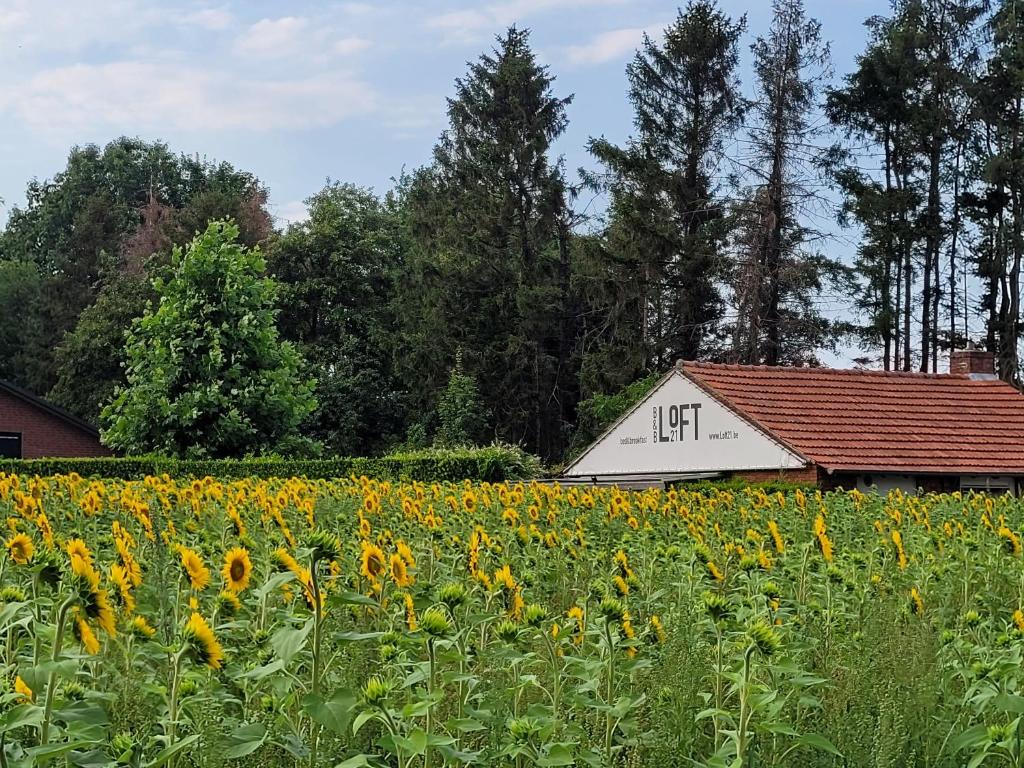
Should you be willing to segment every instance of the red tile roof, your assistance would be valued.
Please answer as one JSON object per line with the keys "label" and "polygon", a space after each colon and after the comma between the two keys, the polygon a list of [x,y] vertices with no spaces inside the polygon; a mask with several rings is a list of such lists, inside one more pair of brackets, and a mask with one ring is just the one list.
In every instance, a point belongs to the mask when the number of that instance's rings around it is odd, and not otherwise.
{"label": "red tile roof", "polygon": [[829,470],[887,471],[905,473],[1024,474],[1024,397],[1013,386],[998,380],[980,380],[961,375],[731,365],[684,362],[682,372],[715,397],[811,461]]}

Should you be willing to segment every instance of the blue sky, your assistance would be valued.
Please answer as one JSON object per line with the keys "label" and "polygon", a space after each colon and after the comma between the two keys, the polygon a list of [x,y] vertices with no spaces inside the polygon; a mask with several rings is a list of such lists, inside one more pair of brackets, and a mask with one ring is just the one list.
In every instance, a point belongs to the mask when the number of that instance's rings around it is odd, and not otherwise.
{"label": "blue sky", "polygon": [[[537,54],[557,77],[556,92],[576,95],[569,111],[570,127],[557,146],[571,171],[591,163],[583,147],[590,135],[625,139],[631,127],[623,69],[646,30],[656,35],[674,16],[678,4],[661,0],[380,0],[376,2],[194,2],[190,0],[0,0],[0,66],[5,74],[0,103],[0,223],[11,205],[24,205],[25,183],[31,178],[48,178],[63,168],[70,145],[104,142],[123,134],[167,141],[172,149],[228,161],[257,175],[270,187],[272,209],[282,223],[302,216],[302,201],[330,178],[386,190],[393,176],[428,161],[433,143],[445,125],[445,98],[451,94],[453,80],[509,23],[529,27]],[[864,19],[887,10],[888,0],[807,0],[808,13],[822,21],[825,37],[832,42],[836,75],[847,72],[864,43]],[[750,38],[768,27],[769,0],[719,0],[730,15],[748,14]]]}

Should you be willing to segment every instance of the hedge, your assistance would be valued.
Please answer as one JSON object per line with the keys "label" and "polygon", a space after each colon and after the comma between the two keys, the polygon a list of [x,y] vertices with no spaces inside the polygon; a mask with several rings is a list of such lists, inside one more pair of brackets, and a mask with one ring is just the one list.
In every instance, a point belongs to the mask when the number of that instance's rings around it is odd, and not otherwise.
{"label": "hedge", "polygon": [[718,480],[682,481],[674,484],[678,488],[693,492],[708,493],[714,491],[739,493],[748,489],[762,490],[769,495],[779,492],[787,494],[800,490],[807,492],[817,491],[817,486],[810,483],[800,483],[778,480],[773,480],[757,482],[749,482],[736,478]]}
{"label": "hedge", "polygon": [[312,479],[327,479],[362,475],[385,480],[411,480],[429,482],[461,481],[465,479],[494,482],[535,478],[540,474],[540,463],[537,458],[517,448],[497,445],[478,449],[433,449],[393,454],[377,458],[351,457],[294,460],[274,458],[230,459],[178,459],[159,457],[47,459],[0,459],[0,473],[40,476],[76,473],[84,477],[96,477],[108,479],[137,480],[149,475],[167,474],[174,477],[261,478],[297,476]]}

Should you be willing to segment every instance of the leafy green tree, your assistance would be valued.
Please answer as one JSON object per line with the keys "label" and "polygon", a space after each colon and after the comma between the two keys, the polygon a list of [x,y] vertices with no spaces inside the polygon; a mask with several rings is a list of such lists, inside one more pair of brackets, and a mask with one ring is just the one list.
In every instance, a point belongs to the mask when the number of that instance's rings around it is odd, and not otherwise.
{"label": "leafy green tree", "polygon": [[150,283],[143,275],[123,275],[107,283],[101,290],[94,303],[82,311],[73,330],[68,333],[56,351],[55,360],[58,378],[49,396],[53,401],[88,420],[94,420],[111,400],[116,390],[125,384],[125,368],[127,361],[125,334],[135,320],[143,315],[147,302],[157,297]]}
{"label": "leafy green tree", "polygon": [[393,201],[381,201],[370,191],[352,185],[332,183],[306,201],[310,215],[305,221],[295,224],[268,246],[268,265],[280,285],[279,326],[283,337],[296,343],[317,383],[318,408],[310,417],[304,431],[325,444],[329,450],[342,455],[372,455],[396,442],[402,433],[404,412],[399,385],[392,369],[392,336],[394,329],[392,306],[394,274],[401,268],[406,244]]}
{"label": "leafy green tree", "polygon": [[611,190],[608,248],[631,273],[627,285],[634,287],[638,309],[632,343],[643,345],[647,370],[661,370],[678,360],[714,356],[720,341],[717,333],[725,305],[717,288],[724,274],[725,218],[717,179],[724,156],[724,143],[740,124],[745,108],[738,77],[739,43],[746,21],[733,22],[712,0],[692,0],[658,40],[645,36],[642,48],[628,66],[629,95],[638,132],[623,148],[603,139],[591,139],[589,151],[607,167],[607,176],[593,179]]}
{"label": "leafy green tree", "polygon": [[265,275],[266,264],[258,248],[248,249],[237,242],[239,231],[234,222],[213,222],[183,250],[176,247],[172,254],[172,276],[166,280],[158,278],[152,283],[160,302],[134,323],[127,345],[127,385],[103,411],[105,443],[125,453],[157,453],[173,456],[235,457],[262,452],[288,453],[303,445],[298,427],[316,406],[313,380],[301,378],[302,358],[291,343],[279,339],[276,323],[277,284]]}
{"label": "leafy green tree", "polygon": [[[9,308],[31,318],[31,333],[21,335],[17,349],[1,351],[0,369],[13,367],[6,361],[17,358],[13,380],[40,394],[48,394],[62,376],[66,380],[74,373],[60,370],[61,364],[77,360],[79,350],[87,354],[100,349],[80,349],[74,345],[87,339],[84,332],[69,340],[71,348],[58,352],[86,308],[94,304],[107,285],[125,275],[136,277],[144,272],[148,258],[154,253],[169,254],[171,246],[185,243],[212,218],[233,217],[238,223],[242,242],[250,246],[264,240],[271,231],[270,218],[265,208],[266,192],[255,177],[225,164],[172,153],[165,144],[121,137],[103,147],[88,145],[72,148],[65,169],[50,180],[29,182],[25,208],[14,207],[0,238],[0,260],[35,264],[40,277],[38,292],[32,303]],[[92,370],[115,370],[123,345],[123,328],[107,338],[111,358],[90,362]],[[75,387],[108,391],[114,383],[107,379],[79,381]],[[53,394],[60,403],[68,390],[62,385]],[[73,398],[61,403],[76,409],[84,404]],[[144,309],[146,295],[138,296],[138,315]],[[80,415],[93,419],[98,415],[93,409]],[[126,290],[113,289],[119,296],[127,296]]]}
{"label": "leafy green tree", "polygon": [[[498,437],[551,458],[562,452],[578,395],[576,352],[576,305],[573,293],[567,193],[561,165],[550,157],[553,141],[565,131],[567,99],[552,93],[553,76],[535,60],[526,31],[512,28],[500,38],[497,49],[471,65],[468,75],[456,81],[456,96],[449,101],[449,127],[435,148],[433,164],[417,173],[401,192],[412,246],[407,267],[403,272],[397,303],[402,321],[398,342],[406,351],[402,376],[429,394],[442,389],[457,350],[462,348],[467,366],[477,374],[483,399],[492,412]],[[428,394],[415,407],[429,410]]]}
{"label": "leafy green tree", "polygon": [[32,262],[0,260],[0,378],[16,382],[20,379],[20,373],[26,365],[24,340],[34,332],[31,313],[25,310],[34,305],[38,299],[42,278],[36,265]]}
{"label": "leafy green tree", "polygon": [[1000,0],[987,25],[990,45],[982,76],[972,86],[974,114],[978,117],[974,137],[969,146],[970,164],[978,185],[964,195],[966,214],[977,224],[978,234],[975,257],[976,271],[983,282],[982,306],[985,313],[986,342],[989,349],[997,353],[997,368],[1001,378],[1020,384],[1021,280],[1024,263],[1024,0]]}
{"label": "leafy green tree", "polygon": [[486,441],[488,418],[488,411],[481,399],[475,378],[464,371],[461,359],[461,355],[457,355],[456,364],[451,371],[447,385],[438,402],[438,427],[435,437],[435,444],[441,447],[453,447],[479,445]]}

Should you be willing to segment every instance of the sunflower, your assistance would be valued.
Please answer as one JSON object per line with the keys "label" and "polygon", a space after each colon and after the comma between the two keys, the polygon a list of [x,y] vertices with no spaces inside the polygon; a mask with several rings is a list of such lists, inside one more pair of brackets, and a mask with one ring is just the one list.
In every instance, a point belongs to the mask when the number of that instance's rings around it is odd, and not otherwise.
{"label": "sunflower", "polygon": [[181,560],[182,568],[185,574],[189,579],[193,588],[198,591],[202,591],[210,583],[210,572],[203,562],[199,554],[193,550],[183,546],[179,546],[178,550]]}
{"label": "sunflower", "polygon": [[156,633],[156,629],[151,626],[143,616],[135,616],[130,627],[131,634],[143,640],[151,639]]}
{"label": "sunflower", "polygon": [[31,688],[26,684],[19,674],[15,679],[14,684],[14,691],[21,696],[23,701],[29,702],[33,701],[34,694]]}
{"label": "sunflower", "polygon": [[223,651],[213,631],[207,622],[199,613],[193,612],[183,631],[183,635],[199,662],[215,669],[220,669],[223,657]]}
{"label": "sunflower", "polygon": [[236,593],[228,589],[224,589],[218,596],[218,604],[223,611],[225,615],[233,617],[238,614],[241,609],[241,603]]}
{"label": "sunflower", "polygon": [[85,561],[88,565],[93,566],[93,557],[91,552],[83,540],[79,538],[75,538],[68,541],[65,545],[65,550],[71,559],[78,557]]}
{"label": "sunflower", "polygon": [[98,639],[85,618],[76,612],[74,628],[74,634],[80,642],[87,653],[94,656],[100,652],[100,645]]}
{"label": "sunflower", "polygon": [[416,568],[416,561],[413,553],[410,547],[405,541],[400,539],[396,543],[397,552],[405,562],[408,568]]}
{"label": "sunflower", "polygon": [[25,565],[32,559],[34,552],[34,546],[30,537],[22,532],[5,541],[9,556],[16,564]]}
{"label": "sunflower", "polygon": [[406,624],[409,631],[413,632],[417,630],[417,619],[413,600],[410,594],[407,592],[403,594],[403,599],[405,607]]}
{"label": "sunflower", "polygon": [[362,543],[361,564],[360,573],[364,576],[372,581],[376,581],[384,574],[386,567],[386,561],[384,553],[377,545],[364,541]]}
{"label": "sunflower", "polygon": [[405,560],[397,553],[391,555],[389,563],[391,578],[399,588],[404,589],[412,583],[412,579],[409,575]]}
{"label": "sunflower", "polygon": [[132,585],[128,572],[124,567],[118,564],[112,564],[110,572],[111,580],[117,588],[119,597],[124,610],[125,614],[130,615],[134,612],[136,604],[134,598],[131,593]]}
{"label": "sunflower", "polygon": [[110,636],[116,636],[116,617],[110,604],[107,589],[95,589],[85,596],[85,612],[87,617],[96,621],[99,627],[103,629]]}
{"label": "sunflower", "polygon": [[252,572],[252,567],[249,554],[245,548],[237,547],[232,549],[225,554],[224,565],[221,572],[228,590],[235,593],[239,593],[245,590],[249,583]]}

